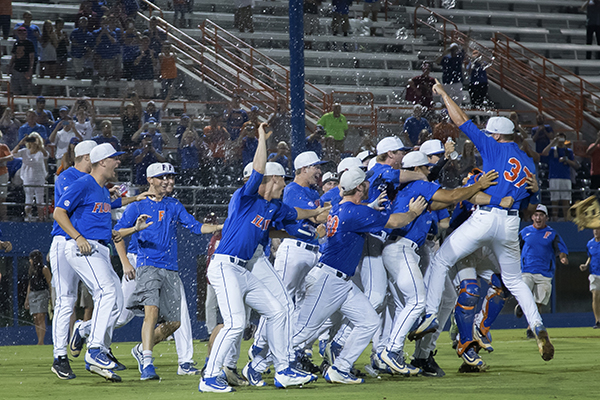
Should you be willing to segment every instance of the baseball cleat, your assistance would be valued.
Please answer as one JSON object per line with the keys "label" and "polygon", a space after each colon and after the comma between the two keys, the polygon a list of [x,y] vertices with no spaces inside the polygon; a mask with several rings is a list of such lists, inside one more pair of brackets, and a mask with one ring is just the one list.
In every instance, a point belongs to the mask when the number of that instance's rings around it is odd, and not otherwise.
{"label": "baseball cleat", "polygon": [[459,368],[458,372],[461,373],[477,373],[484,372],[488,370],[488,365],[484,363],[483,365],[479,366],[472,366],[463,361],[462,365]]}
{"label": "baseball cleat", "polygon": [[248,381],[251,386],[256,386],[258,387],[267,386],[267,384],[262,378],[262,374],[252,368],[250,361],[243,369],[242,372],[243,377]]}
{"label": "baseball cleat", "polygon": [[132,348],[131,353],[132,355],[136,360],[138,364],[138,369],[140,373],[142,373],[143,367],[143,354],[141,349],[140,348],[141,344],[137,344]]}
{"label": "baseball cleat", "polygon": [[157,374],[155,368],[153,364],[149,364],[142,369],[140,380],[159,380],[160,378]]}
{"label": "baseball cleat", "polygon": [[85,355],[85,362],[93,366],[96,366],[102,369],[106,369],[111,370],[116,368],[117,364],[109,359],[107,355],[101,349],[97,348],[92,348],[91,350],[89,347]]}
{"label": "baseball cleat", "polygon": [[527,328],[526,333],[526,338],[529,339],[535,339],[536,337],[533,331],[529,328]]}
{"label": "baseball cleat", "polygon": [[199,375],[201,371],[194,367],[195,364],[191,362],[189,362],[185,363],[179,364],[177,374],[180,375]]}
{"label": "baseball cleat", "polygon": [[371,360],[371,366],[372,368],[380,373],[384,373],[388,374],[393,375],[393,372],[389,366],[384,363],[376,353],[372,353],[370,358]]}
{"label": "baseball cleat", "polygon": [[470,366],[477,367],[481,367],[486,364],[476,352],[473,347],[470,347],[470,348],[463,352],[461,356],[465,363]]}
{"label": "baseball cleat", "polygon": [[491,353],[491,352],[495,351],[491,344],[492,339],[491,338],[491,333],[488,331],[487,335],[484,335],[479,328],[480,327],[474,326],[473,329],[473,337],[479,345],[483,349]]}
{"label": "baseball cleat", "polygon": [[285,388],[289,386],[301,385],[309,383],[317,380],[317,376],[313,374],[309,373],[305,373],[301,371],[289,367],[281,371],[276,373],[274,379],[274,383],[276,387],[281,388]]}
{"label": "baseball cleat", "polygon": [[422,338],[426,335],[434,332],[438,329],[439,325],[436,314],[426,314],[418,326],[410,331],[407,336],[410,341],[418,340]]}
{"label": "baseball cleat", "polygon": [[327,344],[325,348],[325,358],[331,366],[334,364],[336,358],[338,357],[342,350],[342,346],[340,345],[336,342],[332,341],[328,343]]}
{"label": "baseball cleat", "polygon": [[380,359],[391,369],[393,373],[402,375],[407,376],[413,376],[418,374],[422,371],[420,369],[413,366],[405,363],[404,356],[402,352],[391,352],[385,349],[379,354]]}
{"label": "baseball cleat", "polygon": [[230,386],[248,386],[249,384],[247,380],[244,377],[240,376],[236,368],[233,369],[228,367],[223,367],[223,372],[225,373],[226,379],[227,381]]}
{"label": "baseball cleat", "polygon": [[518,318],[522,318],[524,314],[522,309],[518,303],[515,307],[514,311],[514,315]]}
{"label": "baseball cleat", "polygon": [[54,359],[53,366],[52,364],[51,371],[57,375],[59,379],[67,380],[76,378],[76,376],[71,369],[69,361],[66,355],[64,355]]}
{"label": "baseball cleat", "polygon": [[319,367],[312,363],[312,360],[307,356],[303,350],[295,350],[295,360],[293,364],[293,367],[298,370],[307,373],[315,373],[320,371]]}
{"label": "baseball cleat", "polygon": [[202,378],[199,384],[199,388],[198,388],[200,392],[207,392],[224,393],[236,391],[232,387],[228,385],[227,381],[223,372],[221,372],[218,376],[210,378]]}
{"label": "baseball cleat", "polygon": [[89,372],[94,373],[103,377],[107,380],[113,382],[120,382],[122,381],[121,377],[112,371],[112,369],[108,369],[100,368],[95,365],[90,364],[86,362],[85,368],[89,371]]}
{"label": "baseball cleat", "polygon": [[545,361],[549,361],[553,359],[554,353],[554,347],[550,341],[546,328],[541,324],[535,325],[534,331],[539,350],[543,360]]}
{"label": "baseball cleat", "polygon": [[411,361],[411,365],[422,370],[422,375],[429,377],[441,377],[445,376],[445,373],[441,367],[437,363],[434,358],[434,352],[430,352],[428,358],[424,359],[414,359]]}
{"label": "baseball cleat", "polygon": [[349,372],[343,372],[339,370],[334,366],[330,366],[324,375],[325,380],[330,383],[355,384],[361,384],[365,382],[362,378],[358,378]]}
{"label": "baseball cleat", "polygon": [[597,321],[593,327],[593,329],[600,329],[600,321]]}
{"label": "baseball cleat", "polygon": [[82,337],[79,331],[79,327],[83,324],[83,320],[77,320],[73,327],[73,331],[69,343],[69,347],[71,351],[71,355],[76,358],[80,355],[82,349],[86,339]]}
{"label": "baseball cleat", "polygon": [[251,361],[259,354],[261,353],[263,349],[253,344],[254,345],[251,345],[248,351],[248,356]]}
{"label": "baseball cleat", "polygon": [[116,363],[117,365],[115,369],[115,371],[121,371],[127,369],[127,368],[125,365],[118,361],[118,360],[114,355],[112,352],[112,349],[109,348],[109,350],[107,354],[108,359]]}

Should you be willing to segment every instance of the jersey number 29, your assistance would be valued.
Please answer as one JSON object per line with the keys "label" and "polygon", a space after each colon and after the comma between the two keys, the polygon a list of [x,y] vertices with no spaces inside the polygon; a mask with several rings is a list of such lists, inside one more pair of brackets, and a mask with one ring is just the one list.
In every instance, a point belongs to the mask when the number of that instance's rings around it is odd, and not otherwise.
{"label": "jersey number 29", "polygon": [[[522,167],[521,163],[517,158],[511,157],[508,162],[511,166],[510,171],[504,171],[503,175],[505,179],[509,182],[515,182],[514,185],[518,188],[522,187],[526,183],[527,179],[533,175],[527,167]],[[517,181],[517,180],[522,170],[526,176],[521,179]]]}

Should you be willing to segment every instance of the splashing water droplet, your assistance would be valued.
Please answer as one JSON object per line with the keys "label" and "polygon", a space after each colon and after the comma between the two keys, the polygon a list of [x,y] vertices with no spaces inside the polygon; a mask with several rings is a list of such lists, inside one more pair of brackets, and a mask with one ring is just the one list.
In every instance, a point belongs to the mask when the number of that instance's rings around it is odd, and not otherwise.
{"label": "splashing water droplet", "polygon": [[438,21],[436,17],[432,14],[428,17],[427,22],[429,25],[433,25],[437,23]]}
{"label": "splashing water droplet", "polygon": [[456,7],[456,1],[454,0],[442,0],[442,7],[447,9],[451,9]]}

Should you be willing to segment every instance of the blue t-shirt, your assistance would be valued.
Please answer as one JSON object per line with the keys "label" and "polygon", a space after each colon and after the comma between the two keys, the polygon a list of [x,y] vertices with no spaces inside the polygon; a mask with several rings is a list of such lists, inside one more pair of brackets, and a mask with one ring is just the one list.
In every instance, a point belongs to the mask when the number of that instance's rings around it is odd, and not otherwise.
{"label": "blue t-shirt", "polygon": [[428,130],[431,134],[432,130],[428,120],[424,118],[417,119],[416,117],[409,117],[404,124],[404,129],[407,133],[412,143],[415,145],[417,144],[420,132],[424,129]]}
{"label": "blue t-shirt", "polygon": [[268,156],[268,160],[272,162],[276,162],[283,166],[284,170],[288,170],[289,163],[288,158],[286,155],[277,156],[277,153],[272,153]]}
{"label": "blue t-shirt", "polygon": [[[550,139],[546,136],[548,135],[543,135],[540,139],[535,142],[536,152],[541,154],[546,147],[550,144]],[[537,132],[539,128],[537,126],[532,128],[531,129],[531,136],[533,139],[533,137]],[[548,133],[552,133],[553,132],[553,128],[549,125],[544,125],[545,129]],[[546,162],[547,156],[543,158],[542,162]]]}
{"label": "blue t-shirt", "polygon": [[199,169],[199,153],[197,148],[193,142],[192,144],[179,148],[178,151],[180,155],[181,161],[180,165],[182,169]]}
{"label": "blue t-shirt", "polygon": [[93,31],[95,48],[94,49],[95,54],[99,55],[103,59],[114,59],[118,55],[120,51],[120,47],[114,47],[119,45],[118,44],[117,36],[116,32],[109,29],[108,33],[115,41],[115,45],[106,35],[103,35],[99,43],[96,42],[104,30],[105,29],[101,28]]}
{"label": "blue t-shirt", "polygon": [[[561,148],[555,147],[551,147],[548,157],[549,172],[548,179],[570,179],[571,177],[570,165],[565,163],[559,162],[560,157],[566,157],[570,160],[574,160],[574,155],[572,150],[565,147]],[[557,153],[558,157],[554,157]]]}
{"label": "blue t-shirt", "polygon": [[332,0],[333,12],[335,12],[344,15],[348,15],[349,13],[349,6],[351,2],[350,0]]}
{"label": "blue t-shirt", "polygon": [[20,141],[28,135],[32,133],[33,132],[37,132],[46,142],[48,139],[48,135],[46,127],[42,125],[36,123],[34,127],[32,127],[27,123],[25,123],[19,128],[18,133],[18,141]]}
{"label": "blue t-shirt", "polygon": [[228,207],[228,217],[225,222],[222,232],[222,238],[214,254],[220,254],[234,256],[244,260],[250,260],[264,235],[264,231],[268,231],[271,221],[278,218],[275,209],[271,207],[269,202],[259,196],[258,189],[263,180],[263,175],[254,170],[246,183],[234,193]]}
{"label": "blue t-shirt", "polygon": [[[109,191],[105,187],[101,187],[91,175],[86,174],[67,187],[56,206],[66,210],[75,229],[87,240],[98,240],[107,243],[111,240],[111,230],[112,226],[111,211],[111,200]],[[66,239],[71,239],[68,235]]]}
{"label": "blue t-shirt", "polygon": [[233,141],[237,139],[241,131],[242,126],[249,120],[249,118],[245,110],[240,109],[236,110],[232,110],[228,115],[226,109],[224,112],[224,116],[227,116],[226,120],[226,128],[230,135],[230,139]]}
{"label": "blue t-shirt", "polygon": [[[144,157],[140,163],[136,163],[135,166],[136,170],[136,174],[135,183],[139,185],[144,185],[148,183],[146,177],[147,179],[146,172],[148,166],[154,163],[158,162],[157,158],[152,152],[148,152]],[[142,149],[138,149],[134,151],[133,156],[134,159],[142,153]]]}
{"label": "blue t-shirt", "polygon": [[[56,178],[55,183],[54,194],[55,204],[59,204],[61,197],[67,188],[74,182],[83,176],[87,174],[78,170],[74,167],[71,167],[64,171]],[[62,229],[55,220],[53,223],[53,229],[51,233],[52,236],[67,236],[63,229]]]}
{"label": "blue t-shirt", "polygon": [[[283,193],[283,202],[289,206],[304,209],[314,209],[320,206],[320,196],[317,191],[309,187],[304,187],[294,182],[292,182],[286,186]],[[300,238],[298,239],[314,245],[318,244],[318,239],[304,239]],[[316,227],[316,224],[309,220],[302,220],[302,223],[307,223]]]}
{"label": "blue t-shirt", "polygon": [[[392,205],[392,213],[404,213],[409,211],[409,204],[411,199],[423,196],[428,203],[435,193],[440,189],[440,185],[434,182],[419,181],[415,181],[410,183],[399,192]],[[401,228],[392,230],[391,235],[401,236],[414,242],[420,247],[425,241],[429,232],[434,219],[431,212],[424,212],[409,224]]]}
{"label": "blue t-shirt", "polygon": [[342,200],[341,193],[339,187],[334,187],[320,197],[320,204],[324,204],[329,201],[332,206],[338,204]]}
{"label": "blue t-shirt", "polygon": [[354,275],[357,266],[360,261],[362,255],[364,242],[366,233],[378,233],[384,229],[389,217],[365,205],[358,205],[351,202],[345,202],[340,204],[333,206],[328,217],[327,226],[327,244],[321,257],[320,262],[338,270],[350,276]]}
{"label": "blue t-shirt", "polygon": [[511,209],[519,210],[521,201],[532,194],[526,190],[526,178],[531,175],[535,175],[536,171],[534,161],[522,151],[517,144],[513,142],[505,143],[500,143],[488,136],[477,128],[473,122],[469,120],[460,126],[461,131],[465,133],[474,144],[482,156],[483,162],[483,171],[489,171],[494,170],[499,173],[497,184],[489,187],[484,192],[493,197],[502,198],[510,195],[515,200]]}
{"label": "blue t-shirt", "polygon": [[443,57],[440,64],[441,64],[443,71],[442,79],[442,83],[446,84],[461,83],[462,81],[462,71],[463,59],[464,57],[462,52],[458,52],[454,58],[449,54]]}
{"label": "blue t-shirt", "polygon": [[526,227],[519,233],[519,237],[521,246],[521,268],[523,273],[540,274],[546,277],[553,278],[555,270],[555,260],[559,253],[563,253],[568,254],[568,250],[562,238],[549,226],[543,228],[538,230],[532,225]]}
{"label": "blue t-shirt", "polygon": [[590,274],[596,275],[600,275],[600,242],[597,242],[593,237],[587,244],[587,251],[588,255],[591,259],[589,267]]}
{"label": "blue t-shirt", "polygon": [[181,224],[195,234],[201,234],[202,224],[186,211],[183,205],[177,200],[171,197],[165,197],[159,202],[148,199],[133,203],[128,207],[115,227],[115,230],[134,227],[138,216],[145,214],[150,216],[147,221],[153,223],[138,233],[137,242],[137,267],[148,265],[174,271],[178,271],[177,258],[177,225]]}
{"label": "blue t-shirt", "polygon": [[79,28],[77,28],[72,31],[70,36],[71,46],[71,56],[74,58],[83,58],[88,48],[93,47],[94,39],[94,35],[90,32],[84,31]]}

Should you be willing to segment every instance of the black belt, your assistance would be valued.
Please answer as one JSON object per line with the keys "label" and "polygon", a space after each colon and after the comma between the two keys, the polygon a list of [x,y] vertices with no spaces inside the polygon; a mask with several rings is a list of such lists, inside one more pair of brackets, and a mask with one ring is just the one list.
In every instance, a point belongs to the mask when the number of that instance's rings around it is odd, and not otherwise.
{"label": "black belt", "polygon": [[[401,238],[405,238],[403,236],[395,235],[390,235],[392,236],[388,236],[388,240],[394,242],[399,239]],[[411,247],[417,250],[418,246],[418,245],[411,240],[410,248]],[[406,239],[409,240],[411,239]]]}
{"label": "black belt", "polygon": [[[235,257],[229,256],[225,256],[228,257],[230,262],[239,266],[246,268],[248,261],[242,260]],[[214,255],[210,258],[213,259],[215,258],[215,255]],[[222,256],[221,254],[220,256]]]}
{"label": "black belt", "polygon": [[313,245],[296,240],[296,246],[298,247],[302,247],[312,252],[313,252],[317,253],[319,250],[319,246],[315,245]]}
{"label": "black belt", "polygon": [[[513,209],[509,210],[506,210],[499,208],[496,209],[504,211],[510,216],[518,216],[518,210]],[[495,207],[486,206],[483,206],[479,207],[480,210],[488,212],[493,212],[493,211]]]}
{"label": "black belt", "polygon": [[316,265],[318,266],[316,267],[327,270],[329,273],[333,274],[337,277],[342,279],[348,282],[351,278],[352,277],[340,271],[321,263],[320,263]]}

